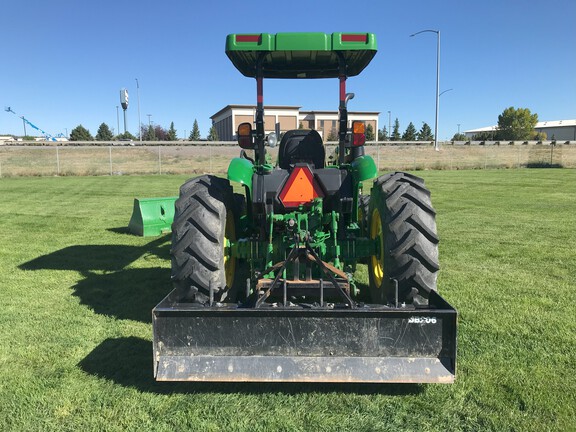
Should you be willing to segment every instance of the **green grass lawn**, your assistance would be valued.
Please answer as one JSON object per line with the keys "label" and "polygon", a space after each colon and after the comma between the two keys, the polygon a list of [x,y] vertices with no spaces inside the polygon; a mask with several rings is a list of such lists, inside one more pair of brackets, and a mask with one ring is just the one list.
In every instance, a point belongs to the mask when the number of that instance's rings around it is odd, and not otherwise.
{"label": "green grass lawn", "polygon": [[573,300],[576,287],[576,170],[525,169],[489,171],[429,171],[416,173],[426,178],[437,212],[441,259],[440,293],[459,310],[458,369],[455,385],[287,385],[155,383],[152,376],[151,309],[169,290],[169,238],[141,238],[125,234],[134,197],[175,196],[184,176],[21,178],[0,179],[0,431],[121,431],[176,430],[221,431],[312,430],[516,431],[576,430],[576,307]]}

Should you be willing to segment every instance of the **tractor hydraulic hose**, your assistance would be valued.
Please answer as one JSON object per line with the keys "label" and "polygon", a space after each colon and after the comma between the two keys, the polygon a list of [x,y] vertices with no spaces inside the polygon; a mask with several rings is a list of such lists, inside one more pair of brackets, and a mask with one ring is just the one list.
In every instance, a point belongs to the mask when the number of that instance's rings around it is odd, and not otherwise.
{"label": "tractor hydraulic hose", "polygon": [[332,219],[331,224],[331,229],[333,233],[334,249],[335,253],[334,262],[334,266],[339,269],[343,269],[340,262],[340,246],[337,238],[339,214],[332,210],[331,215]]}

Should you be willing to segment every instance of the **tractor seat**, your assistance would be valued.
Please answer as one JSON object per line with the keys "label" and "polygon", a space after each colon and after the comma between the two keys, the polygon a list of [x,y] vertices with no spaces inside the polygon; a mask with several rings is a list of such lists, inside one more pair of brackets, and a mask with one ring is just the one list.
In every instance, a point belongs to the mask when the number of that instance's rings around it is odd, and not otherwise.
{"label": "tractor seat", "polygon": [[300,130],[291,130],[285,133],[279,145],[278,166],[282,169],[290,169],[290,166],[300,162],[311,163],[317,170],[325,167],[325,149],[321,137],[317,131],[313,130]]}

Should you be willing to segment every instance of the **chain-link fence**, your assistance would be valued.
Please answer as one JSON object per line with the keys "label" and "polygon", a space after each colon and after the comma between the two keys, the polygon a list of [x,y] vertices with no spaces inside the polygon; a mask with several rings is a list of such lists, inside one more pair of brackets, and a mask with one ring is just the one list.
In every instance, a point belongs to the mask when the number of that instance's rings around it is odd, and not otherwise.
{"label": "chain-link fence", "polygon": [[[205,145],[173,145],[97,146],[93,145],[25,146],[13,145],[0,147],[0,176],[99,175],[152,174],[225,173],[231,159],[240,153],[239,147],[230,143],[210,143]],[[438,152],[430,145],[394,145],[381,143],[365,146],[365,152],[373,157],[380,171],[438,169],[444,170],[541,167],[557,167],[576,168],[576,142],[568,144],[534,144],[472,145],[445,143]],[[277,147],[267,149],[274,162],[278,151]],[[328,144],[326,148],[327,157],[333,153],[335,146]]]}

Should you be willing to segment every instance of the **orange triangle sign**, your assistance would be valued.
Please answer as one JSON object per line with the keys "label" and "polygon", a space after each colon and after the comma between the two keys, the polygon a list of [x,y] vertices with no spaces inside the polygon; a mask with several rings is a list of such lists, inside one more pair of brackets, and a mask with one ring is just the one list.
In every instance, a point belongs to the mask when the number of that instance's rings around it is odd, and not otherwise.
{"label": "orange triangle sign", "polygon": [[285,207],[298,207],[299,205],[309,203],[314,199],[319,197],[323,197],[322,191],[316,182],[312,173],[309,168],[304,166],[305,167],[295,167],[283,188],[279,197]]}

